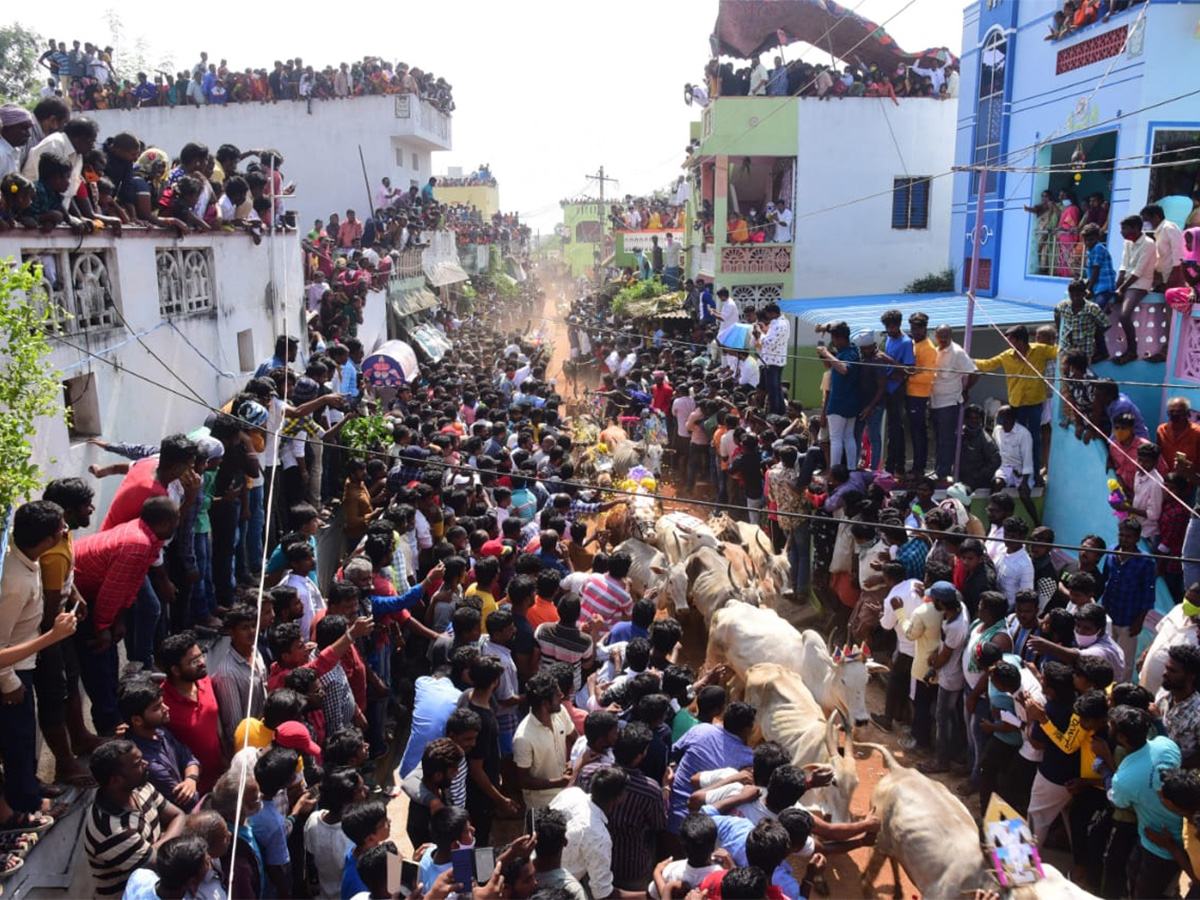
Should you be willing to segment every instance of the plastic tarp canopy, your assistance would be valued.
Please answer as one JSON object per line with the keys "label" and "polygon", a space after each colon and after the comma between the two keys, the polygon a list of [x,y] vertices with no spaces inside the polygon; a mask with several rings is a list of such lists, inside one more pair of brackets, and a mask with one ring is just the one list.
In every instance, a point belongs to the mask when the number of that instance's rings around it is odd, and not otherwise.
{"label": "plastic tarp canopy", "polygon": [[721,0],[717,19],[711,41],[714,54],[748,59],[786,44],[803,41],[847,63],[855,63],[859,60],[891,72],[911,59],[882,27],[831,0]]}
{"label": "plastic tarp canopy", "polygon": [[432,361],[437,362],[441,360],[451,348],[449,340],[436,328],[426,323],[409,330],[409,336]]}
{"label": "plastic tarp canopy", "polygon": [[439,261],[432,263],[428,263],[424,265],[425,276],[434,287],[438,287],[468,280],[469,276],[459,263],[454,261]]}
{"label": "plastic tarp canopy", "polygon": [[389,340],[383,344],[373,353],[365,358],[361,366],[365,381],[375,387],[396,387],[413,381],[419,374],[419,368],[415,351],[408,343],[398,340]]}

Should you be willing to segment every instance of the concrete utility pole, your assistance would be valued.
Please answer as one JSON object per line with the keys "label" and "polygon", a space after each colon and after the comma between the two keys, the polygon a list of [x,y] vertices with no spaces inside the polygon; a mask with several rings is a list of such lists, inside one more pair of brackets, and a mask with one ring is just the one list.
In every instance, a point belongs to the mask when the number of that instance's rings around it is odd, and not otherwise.
{"label": "concrete utility pole", "polygon": [[603,260],[603,250],[605,246],[606,220],[604,193],[606,181],[611,181],[615,183],[617,179],[606,176],[602,165],[598,169],[598,174],[584,176],[590,181],[597,181],[599,185],[599,219],[601,227],[600,250],[600,257],[597,261],[596,269],[597,281],[602,284],[602,279],[600,275],[600,264]]}

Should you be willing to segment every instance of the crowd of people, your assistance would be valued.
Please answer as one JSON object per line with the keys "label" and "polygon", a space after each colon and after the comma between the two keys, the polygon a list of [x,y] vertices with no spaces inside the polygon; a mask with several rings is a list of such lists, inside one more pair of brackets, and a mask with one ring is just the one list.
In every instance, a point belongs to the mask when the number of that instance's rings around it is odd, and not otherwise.
{"label": "crowd of people", "polygon": [[113,67],[113,49],[75,40],[72,49],[67,51],[65,42],[50,39],[38,62],[49,74],[41,98],[55,96],[70,100],[76,110],[131,109],[159,106],[202,106],[210,104],[304,101],[323,101],[376,95],[413,94],[448,115],[455,109],[451,86],[445,79],[402,62],[392,63],[378,57],[364,56],[363,60],[315,69],[298,57],[284,61],[276,60],[271,69],[247,67],[243,70],[232,70],[225,59],[212,63],[205,51],[189,71],[118,73]]}
{"label": "crowd of people", "polygon": [[812,97],[824,100],[864,97],[888,98],[898,104],[901,98],[957,99],[959,93],[960,74],[957,62],[929,66],[917,65],[901,65],[891,72],[861,61],[846,65],[840,70],[834,65],[808,63],[798,59],[787,63],[782,55],[774,55],[770,69],[761,54],[736,70],[733,62],[711,59],[705,69],[704,87],[688,85],[688,95],[702,106],[719,97],[791,96]]}
{"label": "crowd of people", "polygon": [[1045,40],[1057,41],[1072,35],[1098,22],[1107,23],[1112,15],[1140,6],[1144,0],[1064,0],[1062,7],[1053,14]]}
{"label": "crowd of people", "polygon": [[490,164],[482,164],[468,175],[464,176],[443,176],[439,177],[439,183],[446,187],[459,187],[484,186],[497,187],[498,183],[490,169]]}
{"label": "crowd of people", "polygon": [[285,200],[295,189],[282,175],[283,156],[274,149],[243,149],[224,143],[213,153],[205,143],[188,142],[174,154],[145,144],[133,131],[122,131],[101,140],[97,121],[75,114],[64,100],[50,97],[39,102],[31,112],[15,104],[0,105],[0,230],[19,228],[49,232],[63,227],[78,235],[105,231],[119,237],[125,227],[165,229],[180,236],[195,232],[240,231],[260,243],[262,233],[274,227],[291,227],[284,209]]}

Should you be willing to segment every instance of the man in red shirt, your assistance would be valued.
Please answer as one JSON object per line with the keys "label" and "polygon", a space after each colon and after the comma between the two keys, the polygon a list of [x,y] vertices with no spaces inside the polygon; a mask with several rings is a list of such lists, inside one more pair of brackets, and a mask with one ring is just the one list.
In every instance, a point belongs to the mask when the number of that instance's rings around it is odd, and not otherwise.
{"label": "man in red shirt", "polygon": [[666,373],[662,370],[654,370],[652,374],[653,379],[651,407],[666,416],[670,416],[671,404],[675,390],[666,380]]}
{"label": "man in red shirt", "polygon": [[190,750],[200,764],[199,793],[204,794],[210,790],[218,777],[226,768],[220,741],[220,718],[216,696],[207,672],[205,657],[193,632],[186,631],[166,637],[157,655],[158,665],[168,676],[162,687],[163,702],[170,714],[168,728],[174,736]]}
{"label": "man in red shirt", "polygon": [[[199,487],[199,478],[194,472],[197,445],[182,433],[163,438],[158,456],[140,460],[131,465],[109,507],[101,526],[102,531],[138,518],[142,511],[144,502],[153,496],[169,496],[170,483],[179,480],[185,493],[189,485],[185,482],[195,481],[192,498]],[[175,499],[182,507],[181,496]]]}
{"label": "man in red shirt", "polygon": [[150,569],[158,561],[164,541],[174,534],[179,522],[179,514],[175,502],[165,495],[151,497],[143,502],[139,518],[75,541],[75,585],[90,608],[92,614],[82,622],[76,634],[82,681],[91,701],[93,724],[98,734],[111,735],[121,720],[116,699],[119,666],[117,643],[125,635],[125,611],[133,606]]}
{"label": "man in red shirt", "polygon": [[[169,496],[178,504],[180,516],[184,517],[200,491],[201,479],[194,469],[198,445],[181,433],[163,438],[158,456],[139,460],[130,467],[101,525],[101,532],[137,518],[145,501],[151,497]],[[137,598],[137,611],[125,646],[130,662],[141,662],[147,669],[153,664],[153,648],[164,603],[170,605],[176,600],[176,589],[160,562],[150,567]]]}

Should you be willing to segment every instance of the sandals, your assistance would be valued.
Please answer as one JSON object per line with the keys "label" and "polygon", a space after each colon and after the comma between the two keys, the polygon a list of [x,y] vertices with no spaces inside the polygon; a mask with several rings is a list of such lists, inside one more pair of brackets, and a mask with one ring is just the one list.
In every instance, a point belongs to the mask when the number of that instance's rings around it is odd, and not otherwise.
{"label": "sandals", "polygon": [[14,853],[7,853],[0,857],[0,879],[7,878],[23,867],[24,861],[21,857]]}
{"label": "sandals", "polygon": [[36,832],[10,832],[0,836],[0,854],[11,853],[23,858],[26,853],[37,843],[40,837]]}
{"label": "sandals", "polygon": [[1143,355],[1143,361],[1154,364],[1167,362],[1167,353],[1165,350],[1161,350],[1155,353]]}
{"label": "sandals", "polygon": [[0,823],[0,835],[13,832],[22,833],[30,832],[40,834],[46,831],[55,824],[55,818],[41,813],[15,812],[5,821]]}
{"label": "sandals", "polygon": [[1136,354],[1129,352],[1124,352],[1111,357],[1111,362],[1116,365],[1122,366],[1136,359]]}

